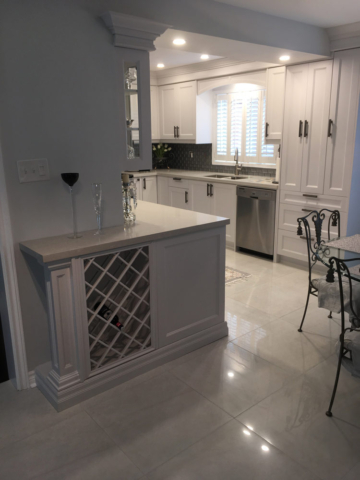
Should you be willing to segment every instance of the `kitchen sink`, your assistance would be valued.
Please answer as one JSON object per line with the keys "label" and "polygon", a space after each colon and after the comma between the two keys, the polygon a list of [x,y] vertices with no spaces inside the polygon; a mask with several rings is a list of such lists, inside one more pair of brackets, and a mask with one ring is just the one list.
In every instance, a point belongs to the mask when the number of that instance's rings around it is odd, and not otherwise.
{"label": "kitchen sink", "polygon": [[245,179],[249,177],[247,176],[239,175],[237,176],[231,176],[230,179],[235,180]]}
{"label": "kitchen sink", "polygon": [[230,175],[208,175],[205,177],[214,178],[230,178]]}

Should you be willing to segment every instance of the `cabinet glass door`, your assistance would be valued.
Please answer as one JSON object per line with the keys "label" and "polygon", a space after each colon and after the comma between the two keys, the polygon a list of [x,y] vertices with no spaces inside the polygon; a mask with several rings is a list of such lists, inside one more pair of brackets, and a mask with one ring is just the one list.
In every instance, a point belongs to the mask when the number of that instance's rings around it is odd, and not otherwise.
{"label": "cabinet glass door", "polygon": [[131,159],[140,158],[140,137],[139,114],[139,98],[138,94],[139,70],[136,63],[126,62],[124,64],[125,99],[126,124],[127,132],[127,158]]}

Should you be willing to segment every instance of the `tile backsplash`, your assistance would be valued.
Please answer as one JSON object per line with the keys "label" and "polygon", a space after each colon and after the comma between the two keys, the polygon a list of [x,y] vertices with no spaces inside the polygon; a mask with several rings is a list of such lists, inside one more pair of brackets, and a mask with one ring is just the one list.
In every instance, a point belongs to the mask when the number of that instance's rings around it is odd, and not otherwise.
{"label": "tile backsplash", "polygon": [[[220,166],[212,164],[212,144],[202,144],[198,145],[192,144],[169,144],[172,149],[171,154],[169,157],[168,166],[173,169],[204,171],[224,173],[234,174],[234,166]],[[242,167],[241,174],[275,177],[275,169],[265,168]],[[153,162],[153,167],[155,167],[155,162]],[[191,151],[193,155],[191,159]]]}

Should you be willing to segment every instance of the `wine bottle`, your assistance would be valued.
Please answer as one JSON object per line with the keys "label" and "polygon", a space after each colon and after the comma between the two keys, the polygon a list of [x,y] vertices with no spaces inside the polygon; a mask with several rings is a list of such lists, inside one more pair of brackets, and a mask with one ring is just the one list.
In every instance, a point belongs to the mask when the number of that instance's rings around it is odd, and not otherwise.
{"label": "wine bottle", "polygon": [[[98,315],[99,315],[106,320],[107,320],[112,316],[113,312],[105,305],[103,305],[98,313]],[[118,315],[115,315],[111,321],[111,324],[115,326],[116,326],[120,331],[123,326],[123,325],[119,320],[119,319]],[[100,304],[100,302],[99,302],[94,306],[94,310],[96,311]]]}

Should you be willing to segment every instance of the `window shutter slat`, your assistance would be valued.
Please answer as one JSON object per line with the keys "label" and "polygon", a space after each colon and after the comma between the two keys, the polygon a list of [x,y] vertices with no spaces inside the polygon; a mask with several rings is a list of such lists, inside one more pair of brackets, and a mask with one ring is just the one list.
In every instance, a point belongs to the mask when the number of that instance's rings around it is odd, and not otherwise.
{"label": "window shutter slat", "polygon": [[217,101],[217,155],[227,155],[227,119],[228,103],[226,99],[222,99]]}
{"label": "window shutter slat", "polygon": [[243,105],[242,99],[238,98],[234,98],[231,102],[231,155],[234,156],[235,154],[235,149],[238,148],[239,157],[241,155],[241,149],[242,127]]}
{"label": "window shutter slat", "polygon": [[249,97],[247,101],[246,124],[246,157],[257,157],[257,137],[258,133],[259,111],[259,97]]}

